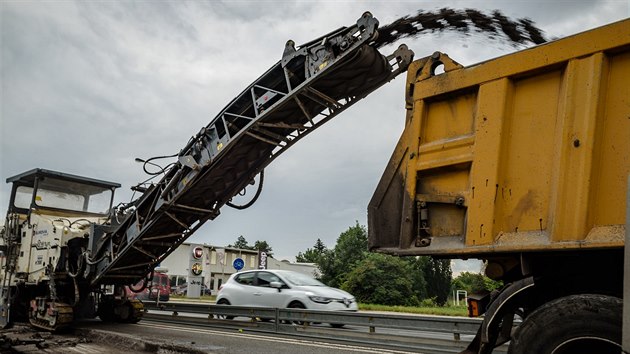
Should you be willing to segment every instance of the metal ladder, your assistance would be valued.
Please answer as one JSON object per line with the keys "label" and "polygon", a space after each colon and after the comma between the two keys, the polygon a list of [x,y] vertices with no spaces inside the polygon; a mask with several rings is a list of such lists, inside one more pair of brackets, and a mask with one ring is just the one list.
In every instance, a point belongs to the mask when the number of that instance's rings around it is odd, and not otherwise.
{"label": "metal ladder", "polygon": [[5,228],[2,232],[1,238],[4,244],[3,251],[4,264],[2,264],[2,277],[0,281],[0,328],[4,328],[8,326],[10,321],[10,312],[13,292],[11,287],[12,279],[16,269],[20,246],[19,218],[19,214],[8,214],[6,220],[6,224]]}

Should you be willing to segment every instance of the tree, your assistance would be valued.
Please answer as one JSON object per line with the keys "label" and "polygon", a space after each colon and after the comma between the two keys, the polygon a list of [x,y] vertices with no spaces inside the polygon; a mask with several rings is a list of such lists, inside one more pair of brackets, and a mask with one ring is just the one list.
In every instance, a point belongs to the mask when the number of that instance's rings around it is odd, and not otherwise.
{"label": "tree", "polygon": [[228,245],[227,247],[240,249],[249,250],[263,251],[267,253],[267,256],[272,257],[272,247],[265,241],[257,240],[253,246],[249,245],[247,241],[244,236],[240,235],[237,239],[237,241],[233,244]]}
{"label": "tree", "polygon": [[402,259],[406,261],[410,265],[411,269],[411,273],[413,284],[413,289],[414,293],[419,300],[422,300],[428,298],[427,289],[427,282],[426,282],[423,268],[423,264],[420,260],[420,257],[403,257]]}
{"label": "tree", "polygon": [[226,247],[241,249],[252,250],[253,250],[253,247],[248,244],[248,242],[243,235],[240,235],[237,239],[237,240],[233,245],[231,244]]}
{"label": "tree", "polygon": [[263,241],[257,240],[254,245],[252,249],[260,251],[264,251],[267,255],[268,257],[272,257],[273,259],[272,247],[265,241]]}
{"label": "tree", "polygon": [[464,290],[470,293],[479,293],[485,290],[483,275],[479,273],[463,272],[460,275],[453,279],[452,284],[452,290]]}
{"label": "tree", "polygon": [[482,293],[487,291],[491,291],[501,287],[503,285],[502,282],[495,281],[480,273],[462,272],[460,275],[453,279],[452,284],[452,290],[464,290],[470,293]]}
{"label": "tree", "polygon": [[296,257],[296,262],[310,263],[314,263],[319,264],[324,254],[328,249],[327,248],[322,241],[318,238],[313,248],[309,248],[303,253],[300,251]]}
{"label": "tree", "polygon": [[349,292],[354,295],[358,302],[387,305],[415,306],[419,303],[418,299],[414,292],[413,268],[411,263],[401,258],[392,256],[374,253],[369,253],[361,260],[356,263],[354,268],[347,274],[341,288]]}
{"label": "tree", "polygon": [[368,252],[367,229],[356,221],[356,225],[351,227],[340,235],[333,250],[324,252],[318,264],[322,275],[321,280],[326,284],[333,287],[340,287],[344,280],[345,275],[353,269],[356,263],[364,259]]}
{"label": "tree", "polygon": [[434,259],[433,257],[424,257],[418,257],[416,264],[417,269],[422,271],[426,282],[426,293],[427,298],[435,298],[435,302],[440,306],[445,305],[451,290],[452,272],[449,259]]}

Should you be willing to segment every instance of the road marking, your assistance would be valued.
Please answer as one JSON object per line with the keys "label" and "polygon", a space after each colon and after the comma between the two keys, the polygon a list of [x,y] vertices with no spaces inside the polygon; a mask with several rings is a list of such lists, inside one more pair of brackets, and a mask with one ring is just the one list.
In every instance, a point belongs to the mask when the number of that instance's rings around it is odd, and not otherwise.
{"label": "road marking", "polygon": [[170,325],[154,324],[149,325],[145,323],[139,323],[138,326],[149,327],[155,327],[184,332],[213,334],[236,338],[243,338],[255,340],[299,345],[323,348],[344,350],[356,352],[369,353],[405,354],[410,352],[385,349],[372,349],[349,345],[328,343],[324,342],[318,342],[310,340],[283,338],[276,338],[246,333],[240,333],[236,334],[227,332],[196,328],[182,327]]}
{"label": "road marking", "polygon": [[74,347],[66,347],[62,349],[70,352],[74,352],[82,354],[94,353],[95,354],[103,354],[111,352],[111,348],[94,348],[94,346],[90,345],[82,344],[78,344]]}

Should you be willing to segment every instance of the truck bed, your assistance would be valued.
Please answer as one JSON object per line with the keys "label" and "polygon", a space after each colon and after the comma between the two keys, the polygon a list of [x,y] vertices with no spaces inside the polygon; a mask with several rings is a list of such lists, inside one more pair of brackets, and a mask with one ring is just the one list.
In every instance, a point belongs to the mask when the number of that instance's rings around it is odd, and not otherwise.
{"label": "truck bed", "polygon": [[422,79],[421,63],[413,63],[408,69],[406,126],[368,207],[369,245],[371,250],[398,255],[419,255],[428,254],[462,258],[492,254],[538,251],[623,248],[624,243],[627,182],[630,168],[630,19],[467,67]]}

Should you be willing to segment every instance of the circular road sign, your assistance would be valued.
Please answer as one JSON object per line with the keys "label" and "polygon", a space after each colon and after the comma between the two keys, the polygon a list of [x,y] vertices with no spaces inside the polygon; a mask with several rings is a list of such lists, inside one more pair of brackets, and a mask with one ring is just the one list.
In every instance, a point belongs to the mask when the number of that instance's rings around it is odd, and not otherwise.
{"label": "circular road sign", "polygon": [[242,269],[244,267],[244,263],[243,259],[239,258],[236,258],[233,262],[233,266],[237,271]]}

